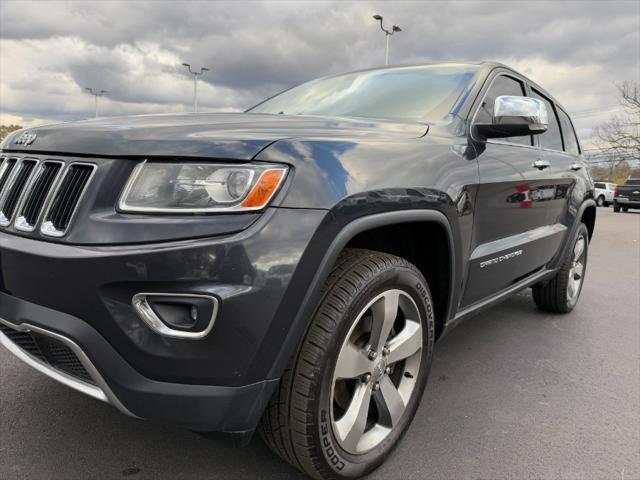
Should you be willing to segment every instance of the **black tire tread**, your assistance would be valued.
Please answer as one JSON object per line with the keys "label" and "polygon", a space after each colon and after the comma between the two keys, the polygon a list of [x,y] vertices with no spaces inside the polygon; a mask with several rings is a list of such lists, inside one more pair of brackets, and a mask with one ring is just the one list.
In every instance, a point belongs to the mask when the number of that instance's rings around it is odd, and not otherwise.
{"label": "black tire tread", "polygon": [[[558,313],[568,313],[572,308],[568,303],[566,297],[566,291],[568,287],[569,274],[573,257],[573,248],[567,249],[567,251],[561,267],[553,278],[545,284],[541,285],[537,285],[532,288],[532,294],[535,304],[542,310]],[[587,227],[582,223],[578,229],[578,233],[582,232],[587,235]]]}
{"label": "black tire tread", "polygon": [[306,333],[299,349],[281,378],[280,385],[269,403],[257,430],[265,442],[277,455],[300,470],[318,479],[334,478],[335,474],[322,461],[322,452],[314,442],[312,432],[314,420],[311,404],[314,400],[312,386],[313,378],[320,373],[322,355],[332,338],[332,333],[338,325],[335,318],[348,308],[349,303],[367,281],[387,269],[400,267],[410,269],[422,278],[422,274],[410,263],[399,257],[374,251],[348,248],[342,252],[323,286],[319,307]]}

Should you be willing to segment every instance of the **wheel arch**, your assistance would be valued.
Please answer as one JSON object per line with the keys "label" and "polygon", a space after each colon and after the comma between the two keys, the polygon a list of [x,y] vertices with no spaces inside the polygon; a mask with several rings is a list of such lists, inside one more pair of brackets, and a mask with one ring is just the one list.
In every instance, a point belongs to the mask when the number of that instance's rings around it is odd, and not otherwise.
{"label": "wheel arch", "polygon": [[308,327],[321,300],[320,294],[323,286],[332,268],[342,251],[349,246],[357,246],[352,241],[358,241],[367,232],[374,232],[380,229],[393,228],[402,225],[434,225],[430,228],[439,228],[446,242],[448,254],[448,278],[446,302],[446,308],[438,307],[444,311],[443,324],[451,316],[455,291],[455,284],[457,276],[456,245],[454,238],[454,232],[448,218],[441,211],[421,209],[422,210],[405,210],[372,214],[358,218],[345,225],[334,237],[324,255],[309,286],[280,350],[269,372],[268,378],[279,378],[286,368],[292,355],[298,347],[300,341]]}

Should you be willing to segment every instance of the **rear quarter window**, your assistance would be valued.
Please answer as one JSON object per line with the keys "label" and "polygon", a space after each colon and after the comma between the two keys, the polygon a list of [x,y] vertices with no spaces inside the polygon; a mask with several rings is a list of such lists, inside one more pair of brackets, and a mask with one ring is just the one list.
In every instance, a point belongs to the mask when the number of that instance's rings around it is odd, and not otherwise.
{"label": "rear quarter window", "polygon": [[563,146],[559,123],[554,106],[550,100],[538,92],[534,89],[532,89],[531,95],[544,103],[546,107],[548,116],[548,126],[547,131],[539,135],[539,141],[542,148],[552,150],[563,151]]}
{"label": "rear quarter window", "polygon": [[579,148],[577,138],[571,121],[568,115],[560,108],[558,108],[557,111],[563,138],[564,140],[564,151],[572,155],[580,155]]}

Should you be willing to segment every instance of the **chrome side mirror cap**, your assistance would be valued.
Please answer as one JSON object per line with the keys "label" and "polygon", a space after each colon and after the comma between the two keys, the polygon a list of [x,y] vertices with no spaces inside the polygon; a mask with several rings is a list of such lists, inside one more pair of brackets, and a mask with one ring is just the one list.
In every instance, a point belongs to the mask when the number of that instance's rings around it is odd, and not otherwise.
{"label": "chrome side mirror cap", "polygon": [[546,132],[548,127],[548,113],[545,104],[540,100],[534,98],[521,96],[498,96],[495,100],[493,112],[494,112],[492,124],[477,124],[476,127],[479,135],[483,138],[499,138],[534,135]]}

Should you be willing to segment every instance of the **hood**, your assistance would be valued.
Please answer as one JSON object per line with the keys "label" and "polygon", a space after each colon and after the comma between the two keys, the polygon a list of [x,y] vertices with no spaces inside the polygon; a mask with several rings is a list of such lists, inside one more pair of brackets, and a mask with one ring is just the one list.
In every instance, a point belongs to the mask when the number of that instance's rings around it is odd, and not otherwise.
{"label": "hood", "polygon": [[354,139],[363,138],[370,140],[380,139],[417,138],[426,134],[429,127],[425,124],[410,122],[403,123],[339,117],[326,117],[241,113],[224,113],[220,114],[188,114],[118,117],[43,126],[17,132],[3,144],[4,151],[73,154],[116,157],[145,157],[149,156],[215,158],[249,160],[274,141],[287,138],[339,139],[344,138]]}

